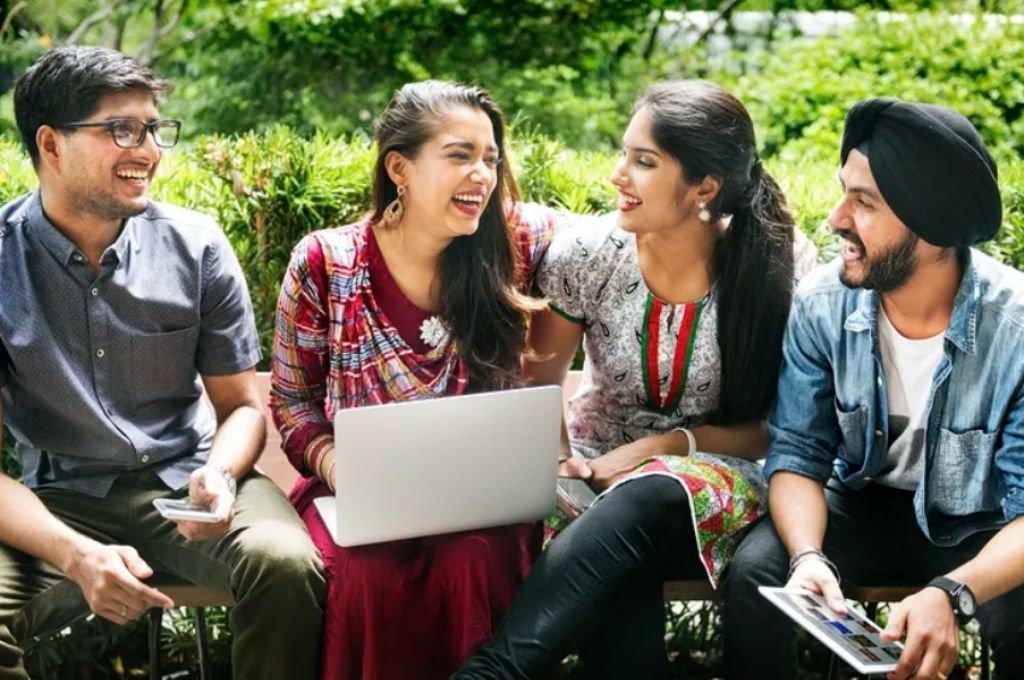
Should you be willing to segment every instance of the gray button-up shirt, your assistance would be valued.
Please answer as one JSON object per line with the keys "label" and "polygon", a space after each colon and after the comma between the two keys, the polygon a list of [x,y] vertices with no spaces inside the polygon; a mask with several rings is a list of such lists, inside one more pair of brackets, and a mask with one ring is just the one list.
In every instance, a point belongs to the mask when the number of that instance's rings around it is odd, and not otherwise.
{"label": "gray button-up shirt", "polygon": [[94,274],[82,253],[48,221],[36,191],[0,207],[0,391],[4,420],[16,440],[25,483],[31,488],[46,486],[69,489],[100,497],[105,496],[117,476],[132,470],[153,469],[169,488],[180,488],[207,457],[217,424],[203,403],[200,375],[227,375],[254,367],[261,356],[251,303],[239,263],[227,239],[213,220],[201,214],[153,202],[142,215],[127,220],[118,239],[102,254],[100,274]]}

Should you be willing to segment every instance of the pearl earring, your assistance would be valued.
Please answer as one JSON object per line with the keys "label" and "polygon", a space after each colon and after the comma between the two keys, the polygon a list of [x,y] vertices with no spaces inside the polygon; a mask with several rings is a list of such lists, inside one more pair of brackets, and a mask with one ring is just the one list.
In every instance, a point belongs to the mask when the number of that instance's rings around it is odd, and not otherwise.
{"label": "pearl earring", "polygon": [[699,211],[698,216],[701,221],[706,223],[711,221],[711,214],[707,207],[706,203],[701,200],[698,204]]}

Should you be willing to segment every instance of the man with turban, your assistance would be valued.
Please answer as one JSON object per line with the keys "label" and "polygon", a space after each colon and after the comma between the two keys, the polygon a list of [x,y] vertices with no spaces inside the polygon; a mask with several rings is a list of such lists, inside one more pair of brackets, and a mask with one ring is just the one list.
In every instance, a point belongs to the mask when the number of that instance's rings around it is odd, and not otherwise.
{"label": "man with turban", "polygon": [[776,407],[768,422],[772,441],[765,467],[771,515],[752,529],[735,555],[725,583],[725,649],[728,678],[795,679],[792,626],[786,616],[758,593],[758,585],[800,587],[821,593],[837,613],[847,610],[840,585],[919,583],[924,587],[892,608],[884,638],[905,644],[890,679],[945,680],[958,659],[958,626],[976,617],[993,648],[997,678],[1024,678],[1024,275],[971,248],[996,236],[1002,217],[996,165],[974,127],[961,115],[943,107],[877,98],[858,103],[848,114],[841,147],[841,197],[827,220],[843,244],[839,259],[807,276],[797,293],[787,331]]}

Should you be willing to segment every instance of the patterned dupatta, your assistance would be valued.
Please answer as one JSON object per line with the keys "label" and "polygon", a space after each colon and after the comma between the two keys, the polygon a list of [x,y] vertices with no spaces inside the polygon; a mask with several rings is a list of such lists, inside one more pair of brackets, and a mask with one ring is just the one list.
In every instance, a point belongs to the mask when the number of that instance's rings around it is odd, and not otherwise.
{"label": "patterned dupatta", "polygon": [[336,409],[459,394],[465,392],[469,371],[456,352],[455,342],[449,337],[425,354],[418,353],[407,344],[378,304],[371,287],[367,241],[369,222],[363,222],[321,241],[329,290],[329,341],[332,347],[330,373],[337,380],[326,396],[326,417],[332,421]]}

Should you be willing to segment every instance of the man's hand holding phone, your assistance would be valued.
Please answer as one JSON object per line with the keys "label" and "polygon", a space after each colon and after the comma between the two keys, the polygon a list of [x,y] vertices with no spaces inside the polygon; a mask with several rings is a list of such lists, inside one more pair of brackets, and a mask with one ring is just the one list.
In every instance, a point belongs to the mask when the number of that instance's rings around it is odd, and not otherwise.
{"label": "man's hand holding phone", "polygon": [[223,472],[207,464],[192,473],[189,484],[189,495],[187,499],[156,499],[153,504],[163,516],[177,523],[179,533],[187,539],[195,541],[218,538],[226,533],[234,516],[234,508],[235,494]]}

